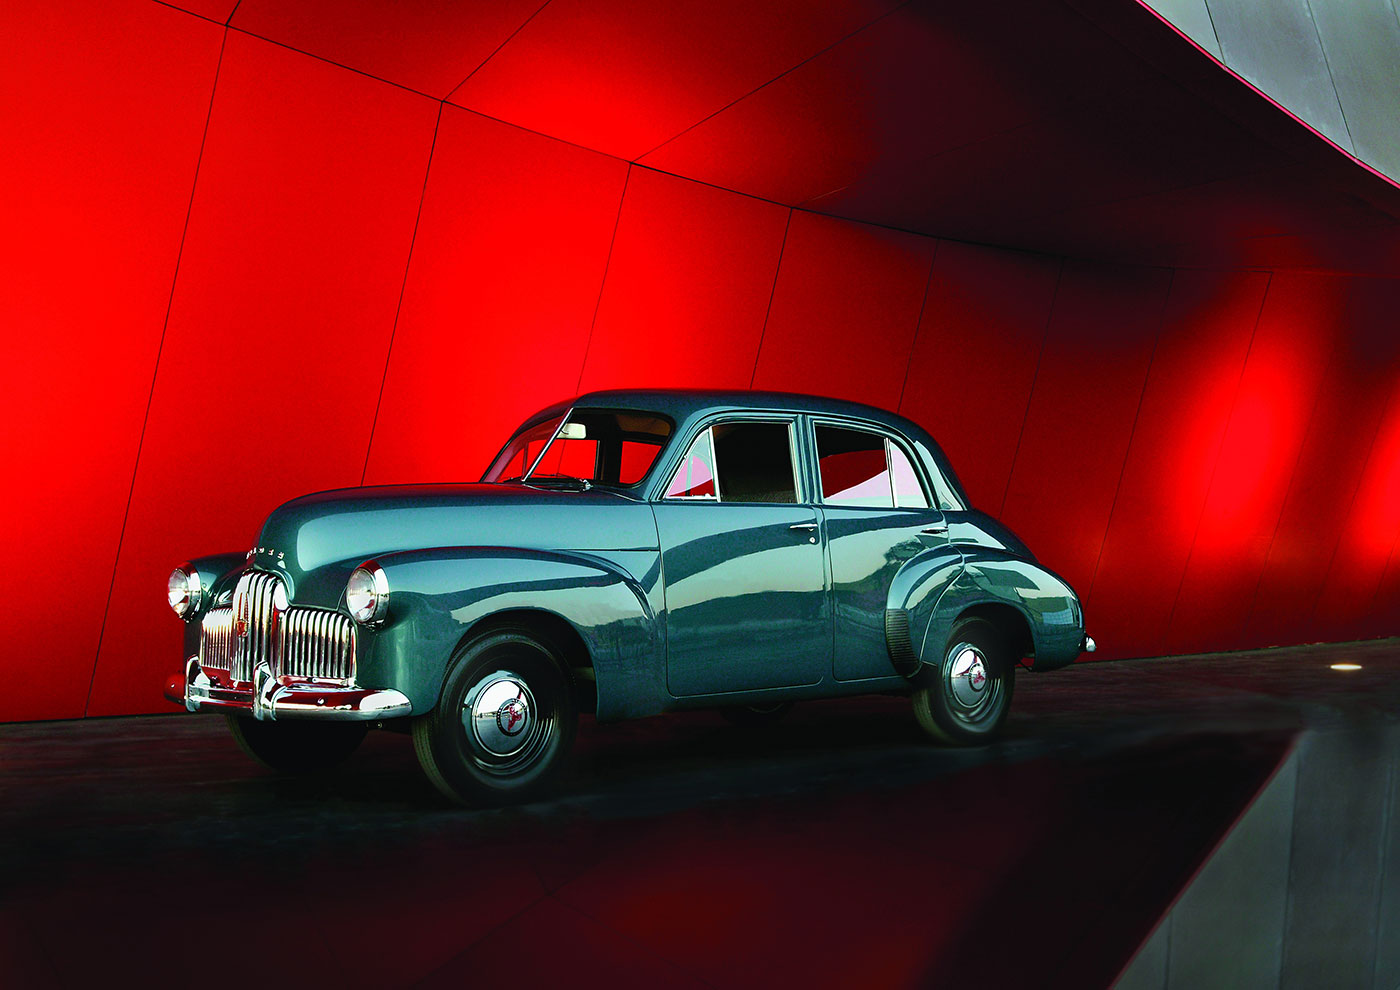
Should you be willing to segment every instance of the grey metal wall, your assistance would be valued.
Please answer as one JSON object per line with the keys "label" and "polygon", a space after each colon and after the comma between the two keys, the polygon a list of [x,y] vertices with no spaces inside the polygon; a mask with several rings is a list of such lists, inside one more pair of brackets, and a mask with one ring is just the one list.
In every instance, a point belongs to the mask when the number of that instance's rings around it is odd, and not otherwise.
{"label": "grey metal wall", "polygon": [[1400,21],[1394,0],[1143,0],[1222,63],[1356,158],[1400,183]]}
{"label": "grey metal wall", "polygon": [[1400,729],[1388,727],[1356,731],[1311,731],[1302,735],[1294,752],[1174,905],[1116,983],[1116,990],[1198,990],[1204,988],[1309,990],[1320,987],[1391,990],[1400,985],[1400,806]]}

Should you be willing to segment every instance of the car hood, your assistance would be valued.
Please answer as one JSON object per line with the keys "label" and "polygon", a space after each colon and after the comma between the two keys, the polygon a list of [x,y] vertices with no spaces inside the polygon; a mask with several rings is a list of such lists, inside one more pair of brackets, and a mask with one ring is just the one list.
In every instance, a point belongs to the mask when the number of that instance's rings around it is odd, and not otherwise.
{"label": "car hood", "polygon": [[655,550],[658,544],[654,518],[647,504],[604,489],[561,491],[516,484],[470,484],[355,488],[320,493],[299,498],[282,505],[267,518],[249,561],[260,569],[280,570],[292,581],[296,600],[335,599],[352,569],[364,560],[398,551],[443,547],[496,546],[582,551]]}

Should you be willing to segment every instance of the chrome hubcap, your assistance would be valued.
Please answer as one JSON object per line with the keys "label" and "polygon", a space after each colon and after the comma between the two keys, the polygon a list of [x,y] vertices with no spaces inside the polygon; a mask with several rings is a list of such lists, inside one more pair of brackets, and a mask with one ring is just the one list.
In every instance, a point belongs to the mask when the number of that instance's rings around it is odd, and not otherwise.
{"label": "chrome hubcap", "polygon": [[498,671],[486,677],[471,688],[464,697],[461,719],[474,758],[478,765],[490,772],[501,774],[518,771],[531,763],[545,746],[554,720],[552,713],[541,714],[529,687],[522,678],[508,671]]}
{"label": "chrome hubcap", "polygon": [[977,646],[964,642],[951,647],[943,668],[944,687],[951,713],[964,721],[977,722],[993,712],[1001,694],[1001,682],[991,676],[985,655]]}

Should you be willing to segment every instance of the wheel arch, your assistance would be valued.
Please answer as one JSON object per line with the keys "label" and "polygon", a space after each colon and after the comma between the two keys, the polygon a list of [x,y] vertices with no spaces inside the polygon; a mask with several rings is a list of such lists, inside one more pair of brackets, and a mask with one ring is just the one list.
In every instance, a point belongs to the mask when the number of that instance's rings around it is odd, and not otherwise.
{"label": "wheel arch", "polygon": [[981,619],[986,621],[1006,637],[1013,657],[1017,662],[1034,654],[1035,646],[1029,621],[1022,611],[1015,606],[1003,601],[985,601],[967,607],[957,614],[950,625],[950,630],[965,619]]}
{"label": "wheel arch", "polygon": [[588,644],[575,625],[559,613],[538,607],[511,607],[481,616],[464,629],[453,652],[456,656],[472,641],[499,630],[516,628],[541,637],[557,650],[573,689],[581,711],[596,711],[596,674]]}

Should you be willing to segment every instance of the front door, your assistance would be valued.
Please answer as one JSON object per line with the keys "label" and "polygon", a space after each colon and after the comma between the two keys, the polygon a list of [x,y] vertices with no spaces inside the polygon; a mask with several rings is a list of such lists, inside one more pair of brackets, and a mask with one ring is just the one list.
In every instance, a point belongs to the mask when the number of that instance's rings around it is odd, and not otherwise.
{"label": "front door", "polygon": [[818,513],[796,483],[796,430],[791,418],[726,420],[706,429],[695,441],[662,500],[654,505],[660,540],[667,615],[667,682],[673,696],[694,696],[817,683],[830,668],[833,640]]}

